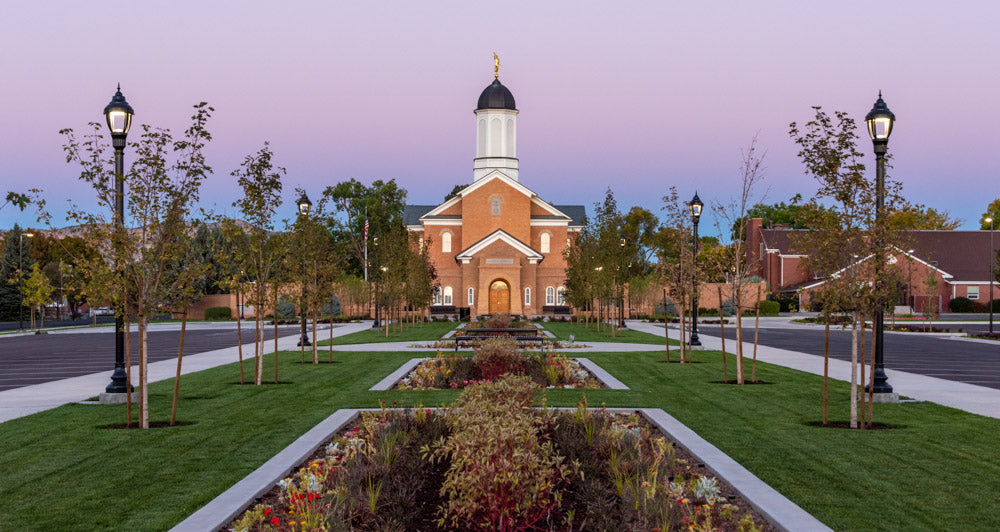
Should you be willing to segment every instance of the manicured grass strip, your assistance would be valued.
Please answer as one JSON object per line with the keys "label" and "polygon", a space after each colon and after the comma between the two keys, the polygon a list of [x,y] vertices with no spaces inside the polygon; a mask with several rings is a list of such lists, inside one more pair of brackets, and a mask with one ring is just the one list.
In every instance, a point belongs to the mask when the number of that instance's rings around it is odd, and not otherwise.
{"label": "manicured grass strip", "polygon": [[[585,394],[591,406],[663,408],[803,508],[836,530],[896,529],[901,530],[1000,530],[1000,456],[996,451],[1000,421],[926,403],[875,405],[876,420],[899,428],[864,432],[810,426],[820,419],[821,377],[758,363],[758,378],[774,384],[739,386],[713,383],[722,379],[720,353],[696,351],[694,364],[665,363],[663,352],[644,353],[587,353],[589,357],[633,389],[629,390],[549,390],[543,394],[549,406],[574,406]],[[0,498],[5,509],[1,528],[14,530],[167,529],[235,483],[338,408],[375,407],[384,399],[388,404],[438,406],[456,399],[458,391],[365,391],[415,353],[335,353],[336,364],[298,364],[298,352],[281,353],[281,380],[292,383],[259,387],[233,385],[237,373],[234,364],[184,376],[179,418],[193,425],[147,431],[102,429],[102,425],[122,422],[124,407],[71,405],[0,424]],[[159,422],[168,418],[171,381],[151,385],[152,419]],[[847,420],[847,384],[831,382],[831,419]],[[730,354],[730,379],[736,360]]]}
{"label": "manicured grass strip", "polygon": [[[398,332],[394,331],[395,325],[390,326],[390,333],[388,337],[384,336],[384,327],[381,332],[374,329],[361,331],[333,338],[333,345],[342,345],[374,343],[412,341],[417,342],[423,341],[430,342],[440,340],[447,332],[456,328],[460,324],[455,322],[428,322],[421,324],[416,324],[411,328],[409,324],[404,324],[402,331]],[[320,340],[318,345],[322,346],[331,345],[328,336],[324,336],[324,330],[317,333]]]}
{"label": "manicured grass strip", "polygon": [[[550,322],[541,324],[545,329],[551,331],[559,340],[568,341],[571,334],[576,342],[613,342],[664,345],[664,339],[655,335],[626,328],[618,330],[615,336],[611,336],[611,327],[603,324],[601,331],[597,331],[596,325],[592,323],[589,328],[581,322],[576,323],[568,322]],[[677,339],[671,339],[671,345],[678,345]],[[670,332],[677,335],[676,330]]]}

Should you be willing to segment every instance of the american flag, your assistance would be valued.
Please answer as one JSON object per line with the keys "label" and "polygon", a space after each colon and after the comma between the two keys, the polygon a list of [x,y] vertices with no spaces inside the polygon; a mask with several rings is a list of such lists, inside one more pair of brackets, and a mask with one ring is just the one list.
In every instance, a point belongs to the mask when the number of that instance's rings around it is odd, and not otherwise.
{"label": "american flag", "polygon": [[367,239],[369,231],[369,223],[367,218],[366,218],[364,226],[364,236],[367,241]]}

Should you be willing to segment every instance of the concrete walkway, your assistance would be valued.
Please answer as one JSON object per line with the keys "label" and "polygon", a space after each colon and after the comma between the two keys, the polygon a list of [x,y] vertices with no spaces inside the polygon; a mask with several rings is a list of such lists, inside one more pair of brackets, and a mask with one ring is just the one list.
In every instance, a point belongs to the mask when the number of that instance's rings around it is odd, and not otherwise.
{"label": "concrete walkway", "polygon": [[[927,401],[963,410],[972,413],[1000,419],[1000,390],[888,369],[886,373],[895,392],[903,396],[923,401]],[[757,360],[818,375],[823,375],[823,357],[799,352],[757,345]],[[831,358],[829,362],[829,376],[850,383],[851,363]],[[628,326],[634,330],[664,336],[663,324],[654,324],[637,321],[629,321]],[[699,337],[706,350],[721,350],[721,339],[711,334],[711,330],[700,331]],[[744,357],[753,352],[753,342],[744,342]],[[735,351],[735,342],[731,340],[727,344],[727,351],[731,353]],[[677,337],[679,333],[676,327],[671,326],[671,335]]]}
{"label": "concrete walkway", "polygon": [[[83,401],[102,393],[109,382],[110,370],[97,373],[13,389],[0,392],[0,423],[60,406],[64,404]],[[238,361],[238,347],[232,347],[183,356],[182,374],[191,373]],[[175,377],[176,371],[176,358],[152,363],[148,365],[150,383]],[[333,333],[335,337],[369,329],[372,325],[367,322],[336,325]],[[278,339],[278,350],[294,350],[300,334],[296,332]],[[243,344],[244,358],[253,358],[253,342]],[[265,344],[266,354],[273,352],[274,341],[267,341]],[[138,366],[134,364],[131,370],[134,384],[138,374]],[[325,325],[321,330],[327,330]]]}

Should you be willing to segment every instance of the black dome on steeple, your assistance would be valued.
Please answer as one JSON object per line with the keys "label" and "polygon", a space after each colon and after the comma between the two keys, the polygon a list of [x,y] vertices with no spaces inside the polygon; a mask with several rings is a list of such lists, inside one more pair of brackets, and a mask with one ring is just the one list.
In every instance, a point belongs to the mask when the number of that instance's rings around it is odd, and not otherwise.
{"label": "black dome on steeple", "polygon": [[501,109],[516,110],[515,101],[513,96],[509,89],[499,82],[497,77],[481,94],[478,101],[477,110],[488,109]]}

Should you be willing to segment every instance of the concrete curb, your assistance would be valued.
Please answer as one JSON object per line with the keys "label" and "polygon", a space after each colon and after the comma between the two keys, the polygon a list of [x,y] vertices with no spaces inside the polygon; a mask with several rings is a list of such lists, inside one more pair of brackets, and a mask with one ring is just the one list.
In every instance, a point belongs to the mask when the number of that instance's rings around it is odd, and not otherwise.
{"label": "concrete curb", "polygon": [[404,377],[418,365],[429,358],[426,357],[422,358],[413,358],[406,362],[396,370],[391,373],[386,377],[370,388],[369,391],[386,391],[391,389],[398,381]]}
{"label": "concrete curb", "polygon": [[827,531],[831,529],[765,483],[723,452],[661,409],[639,409],[649,421],[700,460],[718,477],[727,481],[752,506],[767,517],[776,528],[787,531]]}
{"label": "concrete curb", "polygon": [[226,526],[257,499],[272,488],[278,481],[287,476],[290,471],[311,456],[321,444],[330,439],[339,431],[358,416],[360,409],[340,409],[308,431],[257,469],[170,530],[180,532],[201,532],[209,530],[216,531]]}
{"label": "concrete curb", "polygon": [[594,374],[597,379],[610,389],[615,390],[629,390],[630,388],[592,361],[586,358],[576,357],[575,360],[582,366],[589,371]]}
{"label": "concrete curb", "polygon": [[[730,484],[752,506],[761,513],[778,529],[789,531],[827,531],[831,529],[806,512],[758,478],[717,448],[661,409],[607,408],[611,413],[629,413],[638,411],[664,434],[689,451],[719,478]],[[316,451],[319,447],[356,418],[361,411],[373,409],[340,409],[311,429],[256,470],[248,475],[171,529],[172,532],[194,532],[221,530]],[[574,408],[557,408],[553,410],[570,411]]]}

